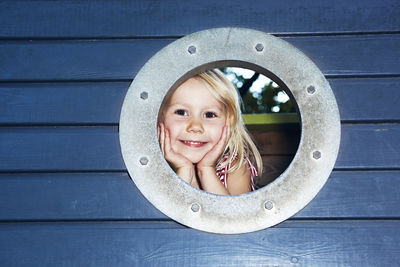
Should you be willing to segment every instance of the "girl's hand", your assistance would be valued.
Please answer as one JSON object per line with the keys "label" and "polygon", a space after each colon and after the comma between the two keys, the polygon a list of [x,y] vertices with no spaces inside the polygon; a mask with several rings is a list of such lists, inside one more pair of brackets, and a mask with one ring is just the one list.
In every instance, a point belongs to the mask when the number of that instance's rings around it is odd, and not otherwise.
{"label": "girl's hand", "polygon": [[159,139],[160,147],[165,158],[172,167],[177,174],[187,182],[195,186],[197,183],[195,176],[195,170],[192,162],[181,154],[175,152],[171,146],[171,141],[170,136],[168,131],[162,122],[158,127],[158,135]]}
{"label": "girl's hand", "polygon": [[197,165],[197,168],[201,169],[202,168],[213,168],[214,170],[217,161],[220,157],[224,151],[230,135],[230,121],[228,118],[227,121],[224,127],[223,131],[219,140],[210,151],[205,154],[205,155]]}
{"label": "girl's hand", "polygon": [[217,176],[215,170],[215,166],[217,161],[223,153],[229,138],[230,134],[230,124],[228,120],[223,130],[221,136],[219,140],[210,151],[209,150],[197,165],[197,171],[202,188],[204,190],[211,193],[223,195],[229,195],[230,193],[221,182]]}

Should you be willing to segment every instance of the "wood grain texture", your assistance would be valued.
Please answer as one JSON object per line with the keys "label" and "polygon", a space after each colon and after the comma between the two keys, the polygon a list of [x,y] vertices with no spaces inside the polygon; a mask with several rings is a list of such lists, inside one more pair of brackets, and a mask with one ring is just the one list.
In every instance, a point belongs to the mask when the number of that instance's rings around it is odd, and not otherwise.
{"label": "wood grain texture", "polygon": [[250,131],[253,140],[262,156],[274,155],[287,156],[293,156],[297,151],[300,140],[301,134],[300,127],[298,124],[298,129],[293,128],[286,130],[281,130],[259,131]]}
{"label": "wood grain texture", "polygon": [[261,177],[256,177],[255,182],[255,184],[256,188],[260,188],[268,184],[273,181],[277,178],[285,171],[292,161],[294,156],[294,154],[290,155],[272,155],[262,156],[263,166],[262,174]]}
{"label": "wood grain texture", "polygon": [[0,54],[2,54],[2,63],[0,66],[0,71],[6,72],[0,75],[0,80],[87,80],[110,79],[127,79],[132,80],[134,76],[139,70],[155,53],[173,40],[145,40],[100,40],[78,41],[44,41],[22,42],[17,41],[12,43],[4,42],[0,43]]}
{"label": "wood grain texture", "polygon": [[[79,83],[0,83],[0,124],[60,124],[118,124],[123,100],[130,84],[129,82],[81,82]],[[329,79],[330,83],[338,104],[342,122],[351,121],[387,121],[400,121],[400,78],[366,78],[362,79]]]}
{"label": "wood grain texture", "polygon": [[209,28],[228,26],[247,27],[274,33],[307,33],[400,31],[400,20],[398,15],[400,10],[399,1],[391,0],[353,0],[350,6],[347,0],[339,0],[334,2],[323,0],[315,2],[311,0],[301,1],[290,0],[282,2],[278,1],[263,1],[259,0],[249,3],[242,1],[232,1],[226,2],[206,0],[200,3],[194,0],[186,1],[123,1],[56,1],[33,1],[1,1],[0,6],[0,38],[61,38],[116,37],[159,36],[182,35]]}
{"label": "wood grain texture", "polygon": [[6,124],[78,124],[118,124],[123,101],[130,84],[129,82],[84,82],[82,83],[28,83],[0,84],[0,113],[4,115],[0,117],[0,122]]}
{"label": "wood grain texture", "polygon": [[[125,169],[121,154],[117,127],[2,127],[0,131],[0,171],[6,172],[15,171],[124,171]],[[345,169],[364,168],[368,169],[391,168],[400,168],[400,124],[356,124],[354,125],[343,125],[339,155],[335,167]]]}
{"label": "wood grain texture", "polygon": [[[80,221],[89,220],[169,220],[145,199],[126,173],[17,173],[15,174],[0,174],[0,221],[43,221],[72,220]],[[400,210],[398,206],[400,199],[398,192],[400,185],[400,171],[333,171],[326,184],[311,203],[293,217],[297,219],[332,219],[345,218],[373,219],[377,218],[384,219],[400,218]]]}
{"label": "wood grain texture", "polygon": [[275,227],[253,233],[240,235],[219,235],[204,233],[167,222],[161,223],[141,222],[111,223],[74,223],[4,224],[0,225],[0,246],[7,249],[0,250],[0,265],[5,266],[290,266],[294,265],[307,266],[395,266],[400,260],[400,229],[398,221],[372,221],[318,222],[309,221],[305,222],[287,222]]}
{"label": "wood grain texture", "polygon": [[[0,66],[0,81],[34,81],[75,80],[117,80],[122,79],[131,80],[150,57],[175,39],[136,39],[132,40],[122,40],[38,41],[18,41],[0,42],[0,51],[2,62]],[[333,36],[316,36],[288,37],[282,38],[298,48],[314,61],[324,74],[337,76],[372,75],[400,75],[400,48],[400,35],[388,34],[386,35]]]}
{"label": "wood grain texture", "polygon": [[329,80],[331,86],[337,101],[342,122],[343,121],[390,121],[390,120],[399,122],[400,118],[400,89],[400,78],[382,78],[380,79],[333,79]]}
{"label": "wood grain texture", "polygon": [[[81,82],[74,83],[0,83],[0,124],[89,124],[118,124],[123,101],[130,84],[129,82]],[[365,79],[329,79],[334,94],[339,107],[342,122],[351,121],[400,121],[400,78],[367,78]]]}
{"label": "wood grain texture", "polygon": [[[280,266],[398,266],[400,259],[400,122],[400,5],[398,0],[278,1],[161,1],[155,0],[79,1],[63,0],[53,1],[3,0],[0,6],[0,266]],[[184,35],[213,27],[247,27],[275,34],[297,47],[313,60],[329,80],[338,103],[342,121],[342,138],[337,164],[326,184],[311,203],[289,220],[269,229],[241,235],[216,235],[193,230],[174,222],[151,205],[143,196],[128,176],[121,155],[118,134],[118,122],[123,99],[132,79],[149,58],[166,45]],[[296,146],[289,134],[281,135],[276,133],[261,135],[266,175],[278,175],[289,163]]]}

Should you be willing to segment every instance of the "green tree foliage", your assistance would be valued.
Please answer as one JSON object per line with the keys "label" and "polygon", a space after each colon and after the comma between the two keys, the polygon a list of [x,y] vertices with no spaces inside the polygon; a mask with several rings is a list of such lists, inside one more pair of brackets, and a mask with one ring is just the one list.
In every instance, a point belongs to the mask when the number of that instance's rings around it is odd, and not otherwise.
{"label": "green tree foliage", "polygon": [[281,94],[286,94],[278,85],[271,80],[261,86],[261,88],[250,90],[252,86],[262,74],[254,73],[251,78],[246,78],[238,72],[235,71],[230,68],[224,68],[220,70],[222,70],[226,75],[230,77],[235,77],[232,79],[230,79],[238,91],[242,99],[242,112],[245,114],[270,113],[292,113],[296,112],[295,107],[290,99],[284,102],[280,101],[278,95]]}

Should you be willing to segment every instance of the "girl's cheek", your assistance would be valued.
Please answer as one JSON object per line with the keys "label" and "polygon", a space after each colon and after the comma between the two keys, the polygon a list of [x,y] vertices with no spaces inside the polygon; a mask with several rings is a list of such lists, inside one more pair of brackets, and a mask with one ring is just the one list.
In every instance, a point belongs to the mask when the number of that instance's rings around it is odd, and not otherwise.
{"label": "girl's cheek", "polygon": [[209,128],[212,133],[213,137],[214,140],[217,141],[221,138],[225,124],[224,123],[221,123],[213,125]]}
{"label": "girl's cheek", "polygon": [[182,123],[177,122],[173,121],[170,121],[168,125],[166,125],[166,129],[169,131],[171,140],[172,141],[176,140],[177,137],[182,130]]}

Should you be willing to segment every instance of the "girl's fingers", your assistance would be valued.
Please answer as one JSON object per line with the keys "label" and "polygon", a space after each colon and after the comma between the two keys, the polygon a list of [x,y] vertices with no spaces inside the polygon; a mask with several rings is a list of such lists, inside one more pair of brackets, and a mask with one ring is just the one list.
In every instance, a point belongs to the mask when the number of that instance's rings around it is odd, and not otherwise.
{"label": "girl's fingers", "polygon": [[217,156],[216,154],[217,160],[219,157],[224,151],[230,136],[230,122],[228,119],[227,122],[223,130],[223,132],[219,141],[215,146],[213,149],[216,152]]}
{"label": "girl's fingers", "polygon": [[221,146],[222,148],[223,149],[226,145],[229,138],[230,133],[230,129],[229,124],[226,124],[223,131],[221,138],[217,144],[217,146]]}
{"label": "girl's fingers", "polygon": [[171,142],[168,130],[164,128],[166,127],[161,123],[160,126],[160,143],[162,152],[164,156],[167,160],[170,159],[171,151]]}
{"label": "girl's fingers", "polygon": [[218,141],[214,146],[203,158],[199,163],[200,165],[209,166],[213,165],[214,167],[215,163],[224,151],[228,138],[230,130],[229,129],[229,125],[225,125],[223,131],[219,140]]}
{"label": "girl's fingers", "polygon": [[160,127],[160,145],[163,155],[165,155],[165,131],[164,126],[161,122]]}
{"label": "girl's fingers", "polygon": [[169,130],[165,130],[165,147],[168,152],[170,149],[170,137],[168,131]]}
{"label": "girl's fingers", "polygon": [[162,126],[158,125],[157,128],[157,135],[160,146],[161,148],[161,131],[160,127]]}
{"label": "girl's fingers", "polygon": [[180,154],[174,151],[174,150],[171,144],[171,140],[170,135],[168,130],[164,128],[164,151],[164,155],[165,159],[177,169],[179,168],[186,167],[192,167],[193,165],[187,158]]}
{"label": "girl's fingers", "polygon": [[165,140],[164,145],[165,153],[165,157],[169,159],[170,161],[171,159],[171,157],[170,157],[173,151],[172,151],[171,147],[171,143],[170,136],[168,130],[165,129]]}

